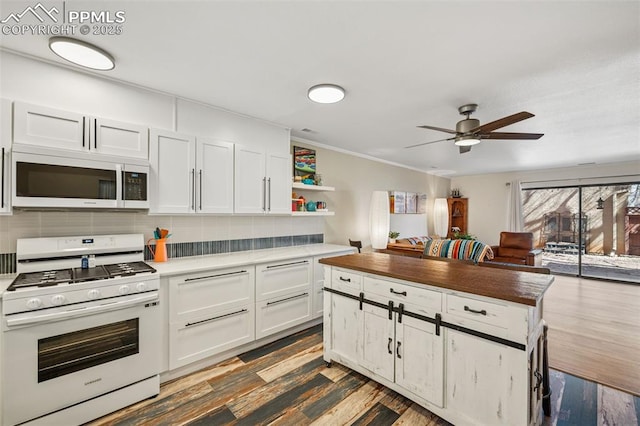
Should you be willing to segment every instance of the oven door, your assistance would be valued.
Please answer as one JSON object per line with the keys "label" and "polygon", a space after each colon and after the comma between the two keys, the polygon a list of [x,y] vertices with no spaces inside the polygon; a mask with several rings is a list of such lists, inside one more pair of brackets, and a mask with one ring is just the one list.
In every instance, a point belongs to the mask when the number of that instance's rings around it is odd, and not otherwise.
{"label": "oven door", "polygon": [[143,380],[158,374],[160,369],[160,310],[157,302],[127,303],[124,297],[114,305],[123,307],[111,310],[108,305],[95,305],[97,313],[79,316],[77,312],[69,310],[69,317],[58,311],[52,319],[42,322],[33,322],[34,318],[23,317],[19,322],[23,325],[7,326],[6,317],[4,326],[3,365],[4,386],[3,395],[4,424],[12,425],[33,419]]}

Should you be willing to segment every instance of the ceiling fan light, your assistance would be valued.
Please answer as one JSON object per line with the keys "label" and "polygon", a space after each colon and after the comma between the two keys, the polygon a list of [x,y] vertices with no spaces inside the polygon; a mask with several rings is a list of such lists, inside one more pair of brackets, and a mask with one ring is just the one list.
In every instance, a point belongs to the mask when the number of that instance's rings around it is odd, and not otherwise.
{"label": "ceiling fan light", "polygon": [[113,57],[105,51],[89,43],[71,38],[67,37],[56,37],[50,37],[49,43],[49,47],[55,54],[68,61],[87,68],[104,71],[110,70],[115,67],[115,62]]}
{"label": "ceiling fan light", "polygon": [[472,146],[480,143],[481,141],[479,138],[471,136],[472,137],[466,137],[460,138],[455,140],[455,145],[460,146]]}
{"label": "ceiling fan light", "polygon": [[308,95],[309,99],[315,102],[320,103],[328,104],[329,103],[335,103],[341,101],[345,96],[345,92],[343,88],[339,86],[332,84],[320,84],[312,87],[308,90]]}

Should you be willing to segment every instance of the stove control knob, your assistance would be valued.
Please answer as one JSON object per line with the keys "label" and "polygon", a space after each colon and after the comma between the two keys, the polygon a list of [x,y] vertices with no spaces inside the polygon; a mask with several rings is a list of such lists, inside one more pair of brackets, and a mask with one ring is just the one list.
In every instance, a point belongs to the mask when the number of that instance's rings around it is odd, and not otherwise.
{"label": "stove control knob", "polygon": [[90,289],[87,294],[88,298],[94,300],[94,299],[98,299],[101,295],[101,293],[99,289]]}
{"label": "stove control knob", "polygon": [[51,303],[55,306],[59,306],[65,303],[66,299],[64,295],[56,295],[51,298]]}
{"label": "stove control knob", "polygon": [[136,285],[136,290],[142,292],[147,290],[147,286],[146,283],[142,282],[141,282]]}
{"label": "stove control knob", "polygon": [[127,285],[121,285],[118,290],[119,294],[124,295],[128,294],[130,291],[130,287]]}
{"label": "stove control knob", "polygon": [[41,307],[42,305],[42,301],[38,298],[30,298],[26,303],[27,307],[30,309],[37,309]]}

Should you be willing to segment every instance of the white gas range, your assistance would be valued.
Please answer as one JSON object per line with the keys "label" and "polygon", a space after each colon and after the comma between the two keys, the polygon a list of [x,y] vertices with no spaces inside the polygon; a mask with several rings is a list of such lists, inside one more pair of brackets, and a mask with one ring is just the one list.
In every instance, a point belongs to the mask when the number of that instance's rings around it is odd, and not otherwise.
{"label": "white gas range", "polygon": [[143,261],[144,239],[142,234],[113,235],[22,239],[17,243],[17,277],[2,295],[3,424],[80,424],[159,393],[160,342],[159,277],[155,270]]}

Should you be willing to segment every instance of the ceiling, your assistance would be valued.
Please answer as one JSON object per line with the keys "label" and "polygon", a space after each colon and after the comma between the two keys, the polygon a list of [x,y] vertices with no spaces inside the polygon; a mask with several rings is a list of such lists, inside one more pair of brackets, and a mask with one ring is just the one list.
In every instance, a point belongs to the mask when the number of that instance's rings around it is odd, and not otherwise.
{"label": "ceiling", "polygon": [[[116,58],[116,69],[101,74],[291,127],[293,135],[331,146],[437,174],[453,176],[640,160],[640,2],[636,1],[274,1],[179,1],[135,2],[67,0],[65,10],[125,11],[121,36],[78,36],[109,51]],[[468,103],[480,104],[474,115],[482,124],[524,110],[536,116],[499,131],[545,133],[538,141],[486,140],[461,156],[452,140],[406,150],[405,146],[448,137],[446,133],[416,128],[423,124],[453,129],[461,118],[456,107]],[[2,36],[1,47],[62,63],[47,47],[47,36]],[[336,105],[315,104],[306,98],[307,88],[320,83],[336,83],[346,88],[346,98]],[[37,2],[3,0],[0,10],[1,19]],[[44,1],[45,5],[64,3]]]}

